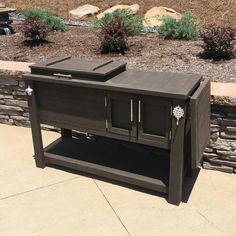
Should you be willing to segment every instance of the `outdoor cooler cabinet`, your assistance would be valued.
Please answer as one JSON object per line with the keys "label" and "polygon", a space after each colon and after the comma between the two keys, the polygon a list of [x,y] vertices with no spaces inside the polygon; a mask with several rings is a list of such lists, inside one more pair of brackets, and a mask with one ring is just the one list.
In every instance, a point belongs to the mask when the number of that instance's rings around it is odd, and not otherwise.
{"label": "outdoor cooler cabinet", "polygon": [[[47,165],[57,165],[70,168],[102,177],[165,193],[167,194],[169,203],[178,205],[181,201],[182,195],[183,178],[187,174],[191,175],[192,170],[197,169],[200,163],[203,152],[209,138],[210,128],[210,81],[198,75],[175,73],[149,72],[126,70],[126,64],[118,61],[92,61],[66,57],[64,58],[56,58],[40,63],[31,66],[31,73],[24,75],[28,100],[34,148],[35,152],[35,159],[37,167],[43,168]],[[61,137],[47,147],[43,148],[40,123],[61,128]],[[72,137],[72,130],[78,131],[94,135],[99,138],[93,140],[89,140]]]}

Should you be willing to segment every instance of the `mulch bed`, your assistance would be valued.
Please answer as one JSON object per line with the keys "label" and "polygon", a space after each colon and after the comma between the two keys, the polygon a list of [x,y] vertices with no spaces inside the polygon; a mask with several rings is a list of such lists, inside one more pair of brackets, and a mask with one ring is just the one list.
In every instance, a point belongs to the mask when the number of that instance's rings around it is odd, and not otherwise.
{"label": "mulch bed", "polygon": [[172,8],[181,13],[191,10],[197,18],[200,26],[207,24],[212,24],[229,25],[236,28],[235,15],[235,0],[157,0],[127,0],[123,1],[111,0],[55,0],[48,1],[44,0],[5,0],[6,5],[12,7],[19,9],[17,10],[29,9],[35,6],[38,6],[52,10],[56,14],[65,19],[70,19],[69,11],[78,7],[85,4],[91,4],[99,7],[102,11],[116,4],[140,4],[140,9],[139,14],[144,14],[148,10],[156,6],[163,6]]}
{"label": "mulch bed", "polygon": [[99,51],[99,43],[95,29],[91,28],[72,27],[65,33],[58,32],[53,34],[48,38],[49,42],[39,46],[30,47],[25,41],[18,25],[13,26],[17,32],[16,34],[9,36],[0,36],[0,60],[7,60],[31,62],[36,62],[57,56],[68,56],[84,58],[109,59],[121,60],[127,62],[130,69],[144,70],[163,71],[190,73],[197,73],[209,78],[213,81],[230,82],[236,82],[236,58],[230,60],[214,62],[215,61],[201,59],[198,54],[202,51],[202,41],[185,41],[163,40],[159,39],[156,34],[148,33],[144,33],[139,36],[133,37],[129,39],[130,49],[125,55],[113,54],[101,55]]}

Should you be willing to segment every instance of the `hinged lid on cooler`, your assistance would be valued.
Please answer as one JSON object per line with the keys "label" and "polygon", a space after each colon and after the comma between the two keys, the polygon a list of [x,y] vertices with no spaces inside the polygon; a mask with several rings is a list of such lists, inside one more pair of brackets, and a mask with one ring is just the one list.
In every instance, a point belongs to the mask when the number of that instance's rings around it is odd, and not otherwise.
{"label": "hinged lid on cooler", "polygon": [[30,66],[32,74],[45,75],[60,77],[71,79],[84,79],[98,81],[105,81],[117,75],[126,70],[126,63],[122,62],[119,62],[111,60],[104,61],[92,60],[84,60],[76,58],[66,57],[59,57],[44,62],[35,64]]}

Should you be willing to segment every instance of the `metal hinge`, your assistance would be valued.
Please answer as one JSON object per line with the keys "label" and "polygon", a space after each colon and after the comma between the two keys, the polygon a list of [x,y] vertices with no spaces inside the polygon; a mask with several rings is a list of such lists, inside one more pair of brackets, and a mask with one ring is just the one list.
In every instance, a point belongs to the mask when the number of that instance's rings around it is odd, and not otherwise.
{"label": "metal hinge", "polygon": [[173,106],[171,106],[170,112],[170,116],[173,116]]}
{"label": "metal hinge", "polygon": [[108,121],[106,119],[106,129],[108,129]]}
{"label": "metal hinge", "polygon": [[169,134],[169,139],[171,142],[172,138],[172,131],[170,129]]}
{"label": "metal hinge", "polygon": [[104,103],[105,107],[107,107],[107,98],[105,96]]}

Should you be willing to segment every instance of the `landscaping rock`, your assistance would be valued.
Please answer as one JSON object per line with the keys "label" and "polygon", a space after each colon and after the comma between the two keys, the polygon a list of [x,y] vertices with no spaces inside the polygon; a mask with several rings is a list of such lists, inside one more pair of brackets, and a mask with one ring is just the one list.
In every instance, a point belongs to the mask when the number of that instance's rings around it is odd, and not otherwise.
{"label": "landscaping rock", "polygon": [[10,88],[0,88],[0,93],[3,94],[12,94],[12,89]]}
{"label": "landscaping rock", "polygon": [[211,112],[211,117],[214,118],[225,118],[225,114],[221,113],[222,112],[214,113],[216,112]]}
{"label": "landscaping rock", "polygon": [[203,167],[204,169],[215,170],[224,172],[229,173],[233,173],[233,169],[232,167],[222,166],[211,165],[211,164],[207,162],[203,162]]}
{"label": "landscaping rock", "polygon": [[210,138],[214,141],[216,141],[218,138],[220,134],[218,133],[220,132],[213,132],[215,133],[211,133]]}
{"label": "landscaping rock", "polygon": [[236,134],[226,134],[225,132],[221,132],[220,135],[221,138],[226,139],[236,139]]}
{"label": "landscaping rock", "polygon": [[125,9],[130,10],[131,14],[133,14],[133,15],[137,13],[139,11],[140,7],[138,4],[135,4],[131,5],[116,5],[106,10],[98,15],[97,16],[98,19],[102,19],[100,18],[104,17],[105,14],[114,12],[115,10],[120,9]]}
{"label": "landscaping rock", "polygon": [[222,125],[229,126],[235,126],[236,128],[236,120],[234,119],[222,119]]}
{"label": "landscaping rock", "polygon": [[0,110],[0,115],[19,115],[22,113],[18,111],[7,110]]}
{"label": "landscaping rock", "polygon": [[13,96],[11,95],[0,94],[0,99],[13,99]]}
{"label": "landscaping rock", "polygon": [[216,127],[211,126],[210,129],[211,134],[212,133],[219,132],[220,130],[220,126],[216,125],[214,126]]}
{"label": "landscaping rock", "polygon": [[211,95],[212,104],[220,105],[225,106],[231,106],[235,107],[236,105],[236,97],[220,96]]}
{"label": "landscaping rock", "polygon": [[209,153],[213,153],[214,151],[214,149],[212,148],[207,148],[209,147],[205,148],[205,152]]}
{"label": "landscaping rock", "polygon": [[1,78],[0,81],[0,88],[2,86],[6,87],[4,86],[11,86],[9,87],[13,86],[17,86],[18,85],[18,81],[14,79],[8,78]]}
{"label": "landscaping rock", "polygon": [[16,96],[21,96],[26,98],[26,93],[22,91],[13,91],[13,93],[12,94]]}
{"label": "landscaping rock", "polygon": [[11,119],[6,120],[4,119],[0,119],[0,123],[9,125],[13,125],[14,123],[15,122]]}
{"label": "landscaping rock", "polygon": [[218,137],[217,141],[213,142],[211,139],[209,142],[208,147],[218,150],[227,151],[231,151],[233,147],[233,143],[236,143],[233,141],[226,140],[219,138]]}
{"label": "landscaping rock", "polygon": [[227,117],[234,118],[236,118],[236,110],[235,113],[229,112],[227,113]]}
{"label": "landscaping rock", "polygon": [[29,119],[29,113],[28,112],[26,113],[21,114],[25,117],[28,117]]}
{"label": "landscaping rock", "polygon": [[227,133],[235,133],[236,135],[236,127],[227,126],[228,127],[225,127],[226,134]]}
{"label": "landscaping rock", "polygon": [[222,156],[231,156],[235,154],[236,155],[236,153],[235,153],[232,151],[226,151],[220,150],[216,150],[217,154],[221,155]]}
{"label": "landscaping rock", "polygon": [[28,121],[28,118],[27,117],[19,116],[11,116],[12,119],[18,121]]}
{"label": "landscaping rock", "polygon": [[218,125],[220,125],[222,120],[222,118],[216,118],[211,120],[211,124]]}
{"label": "landscaping rock", "polygon": [[21,111],[22,113],[23,109],[21,107],[11,106],[4,105],[0,105],[0,111]]}
{"label": "landscaping rock", "polygon": [[92,16],[96,14],[100,11],[100,7],[99,9],[98,7],[88,4],[81,6],[76,9],[72,10],[69,12],[75,19],[79,19],[85,17]]}
{"label": "landscaping rock", "polygon": [[182,16],[181,14],[170,8],[164,7],[154,7],[147,11],[144,17],[143,26],[146,27],[156,27],[161,25],[162,24],[162,20],[164,16],[170,16],[176,19],[176,20],[180,20]]}
{"label": "landscaping rock", "polygon": [[17,106],[25,108],[29,107],[28,106],[28,105],[27,101],[18,100],[14,100],[6,99],[5,102],[6,105],[13,106]]}
{"label": "landscaping rock", "polygon": [[236,162],[223,160],[217,159],[212,159],[208,161],[213,164],[226,166],[236,168]]}
{"label": "landscaping rock", "polygon": [[7,119],[8,121],[9,117],[8,115],[0,115],[0,119],[2,119],[0,120]]}
{"label": "landscaping rock", "polygon": [[19,121],[15,120],[14,123],[17,127],[18,126],[30,127],[30,122],[26,120],[24,121]]}
{"label": "landscaping rock", "polygon": [[204,160],[208,160],[209,161],[211,159],[216,158],[219,156],[217,154],[213,153],[205,153],[207,152],[203,153]]}
{"label": "landscaping rock", "polygon": [[220,159],[232,161],[236,162],[236,156],[223,156],[219,158],[222,158]]}

